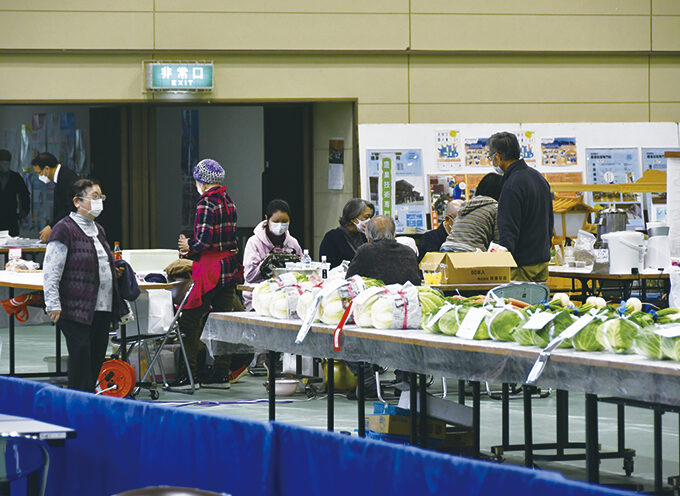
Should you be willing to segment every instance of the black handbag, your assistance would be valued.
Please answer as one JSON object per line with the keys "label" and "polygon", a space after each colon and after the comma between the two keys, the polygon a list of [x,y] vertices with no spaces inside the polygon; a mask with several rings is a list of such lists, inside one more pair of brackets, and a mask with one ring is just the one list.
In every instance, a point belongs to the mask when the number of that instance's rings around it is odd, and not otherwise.
{"label": "black handbag", "polygon": [[260,265],[260,273],[264,280],[269,279],[273,276],[273,268],[285,268],[286,262],[300,262],[300,257],[293,248],[287,247],[280,248],[275,247],[264,259]]}

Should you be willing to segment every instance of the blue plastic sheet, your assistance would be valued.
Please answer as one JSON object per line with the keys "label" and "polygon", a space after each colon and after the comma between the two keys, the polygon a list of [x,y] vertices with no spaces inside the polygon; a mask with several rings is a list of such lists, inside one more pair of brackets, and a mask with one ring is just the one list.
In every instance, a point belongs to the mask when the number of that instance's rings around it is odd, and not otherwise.
{"label": "blue plastic sheet", "polygon": [[66,441],[64,447],[51,447],[51,464],[47,490],[50,495],[77,494],[106,495],[151,485],[173,485],[199,488],[235,495],[291,495],[318,494],[344,496],[359,494],[383,495],[448,494],[487,496],[502,494],[547,494],[557,496],[632,494],[569,480],[556,473],[444,455],[428,451],[277,423],[264,423],[224,417],[203,411],[190,411],[138,401],[102,397],[29,381],[0,377],[0,413],[21,415],[77,429],[77,437]]}

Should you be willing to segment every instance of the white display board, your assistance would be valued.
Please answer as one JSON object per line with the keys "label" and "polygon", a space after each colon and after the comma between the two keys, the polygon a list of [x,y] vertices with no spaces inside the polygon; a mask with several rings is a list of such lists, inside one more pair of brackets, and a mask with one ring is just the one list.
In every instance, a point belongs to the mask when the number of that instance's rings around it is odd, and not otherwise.
{"label": "white display board", "polygon": [[[376,160],[381,152],[392,153],[396,150],[419,150],[423,177],[424,195],[430,196],[430,181],[440,180],[439,190],[449,176],[455,177],[451,184],[462,182],[465,177],[474,186],[482,176],[492,171],[483,150],[484,140],[494,133],[501,131],[517,133],[527,163],[546,175],[550,182],[586,182],[586,148],[634,148],[640,156],[638,162],[642,164],[641,148],[674,148],[680,146],[680,131],[677,123],[551,123],[437,124],[369,124],[359,125],[359,145],[361,180],[361,197],[371,198],[369,175],[369,164],[371,156]],[[425,200],[424,213],[430,213],[430,206]],[[374,179],[374,202],[379,203],[375,192],[377,184]],[[437,198],[433,197],[429,200],[433,205]]]}

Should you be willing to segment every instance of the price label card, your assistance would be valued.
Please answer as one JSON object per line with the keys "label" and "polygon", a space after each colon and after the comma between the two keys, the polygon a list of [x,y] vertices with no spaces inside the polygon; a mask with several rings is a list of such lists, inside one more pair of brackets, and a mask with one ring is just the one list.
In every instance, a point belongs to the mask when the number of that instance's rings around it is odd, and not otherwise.
{"label": "price label card", "polygon": [[488,313],[484,308],[478,307],[473,307],[468,311],[460,325],[458,330],[455,336],[465,339],[474,339],[475,334],[481,323]]}
{"label": "price label card", "polygon": [[538,312],[533,314],[529,319],[523,326],[524,329],[533,330],[539,330],[543,328],[554,319],[557,315],[546,311],[547,312]]}
{"label": "price label card", "polygon": [[8,256],[9,260],[16,260],[21,259],[22,253],[22,249],[20,248],[10,248],[8,251]]}
{"label": "price label card", "polygon": [[564,339],[568,339],[572,338],[579,332],[589,324],[595,317],[594,313],[589,313],[584,315],[579,318],[562,332],[559,336]]}
{"label": "price label card", "polygon": [[665,326],[661,328],[655,330],[656,334],[662,337],[669,338],[675,338],[680,337],[680,325],[672,325],[668,326]]}

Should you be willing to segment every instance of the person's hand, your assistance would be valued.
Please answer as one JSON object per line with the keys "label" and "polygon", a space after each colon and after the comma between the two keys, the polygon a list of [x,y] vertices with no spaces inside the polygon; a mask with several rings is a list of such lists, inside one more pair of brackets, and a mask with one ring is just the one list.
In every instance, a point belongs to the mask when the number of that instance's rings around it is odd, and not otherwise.
{"label": "person's hand", "polygon": [[48,224],[40,231],[39,235],[40,241],[44,243],[48,242],[51,232],[51,228]]}
{"label": "person's hand", "polygon": [[180,234],[178,242],[178,247],[181,252],[189,252],[190,248],[189,247],[188,239],[184,234]]}
{"label": "person's hand", "polygon": [[61,310],[55,310],[57,311],[52,311],[48,312],[48,315],[52,322],[56,324],[59,320],[60,318]]}
{"label": "person's hand", "polygon": [[122,266],[120,267],[115,267],[115,270],[116,278],[119,279],[124,275],[126,268],[127,267]]}

